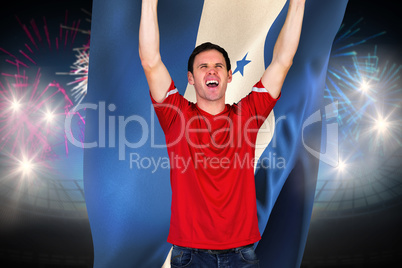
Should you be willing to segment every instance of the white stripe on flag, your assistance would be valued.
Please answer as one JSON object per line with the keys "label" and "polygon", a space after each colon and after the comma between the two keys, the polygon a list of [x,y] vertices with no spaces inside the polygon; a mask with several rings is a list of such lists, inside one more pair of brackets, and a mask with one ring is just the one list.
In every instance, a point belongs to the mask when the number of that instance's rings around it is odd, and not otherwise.
{"label": "white stripe on flag", "polygon": [[[279,14],[287,0],[250,0],[246,1],[242,0],[205,0],[200,22],[199,32],[197,38],[197,45],[207,41],[218,44],[227,50],[230,57],[233,71],[235,70],[237,63],[247,55],[247,60],[251,61],[244,69],[244,78],[240,72],[233,75],[233,79],[228,87],[226,95],[226,103],[231,104],[237,102],[242,98],[247,95],[254,84],[259,81],[265,69],[264,58],[264,46],[266,37],[270,27]],[[255,155],[258,160],[262,153],[271,140],[273,135],[275,122],[273,111],[258,132]],[[193,102],[196,102],[195,92],[194,87],[188,84],[184,97]]]}

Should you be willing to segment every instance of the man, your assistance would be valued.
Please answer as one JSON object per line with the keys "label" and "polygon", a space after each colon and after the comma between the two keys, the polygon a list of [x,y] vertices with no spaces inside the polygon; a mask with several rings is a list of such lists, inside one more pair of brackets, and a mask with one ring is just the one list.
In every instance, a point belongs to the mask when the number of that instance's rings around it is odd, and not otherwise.
{"label": "man", "polygon": [[298,46],[304,11],[305,0],[290,0],[287,18],[275,44],[272,61],[249,95],[236,104],[231,105],[225,104],[225,96],[228,83],[232,81],[232,72],[229,58],[225,50],[217,45],[209,43],[202,44],[195,49],[189,59],[187,76],[189,84],[194,85],[196,96],[196,103],[189,102],[179,94],[166,67],[162,62],[159,50],[159,30],[157,16],[157,0],[143,0],[139,37],[139,52],[143,68],[148,82],[151,98],[160,123],[165,135],[171,167],[171,182],[172,192],[171,221],[168,242],[174,244],[170,262],[173,267],[217,267],[222,264],[231,267],[258,267],[258,260],[254,252],[253,244],[261,239],[258,226],[254,177],[254,154],[256,138],[258,130],[273,108],[280,96],[280,92]]}

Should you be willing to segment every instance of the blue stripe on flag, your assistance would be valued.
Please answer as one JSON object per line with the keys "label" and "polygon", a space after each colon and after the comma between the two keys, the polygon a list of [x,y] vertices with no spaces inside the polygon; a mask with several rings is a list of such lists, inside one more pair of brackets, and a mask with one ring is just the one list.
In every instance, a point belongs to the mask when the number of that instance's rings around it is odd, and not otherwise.
{"label": "blue stripe on flag", "polygon": [[[166,149],[152,149],[150,136],[156,144],[164,144],[164,137],[156,117],[154,119],[155,132],[151,127],[151,102],[147,83],[140,62],[138,51],[138,36],[141,5],[141,1],[123,0],[110,1],[106,0],[93,0],[91,39],[91,49],[88,93],[86,103],[97,104],[86,109],[86,143],[98,142],[97,147],[84,150],[84,183],[86,200],[94,247],[94,267],[156,267],[161,266],[171,246],[166,241],[169,226],[171,193],[168,168],[152,173],[152,169],[145,168],[149,163],[143,162],[130,166],[130,153],[133,161],[140,157],[146,160],[156,159],[164,160],[167,156]],[[195,45],[200,17],[203,5],[203,1],[181,1],[159,1],[159,20],[161,36],[161,54],[176,84],[183,95],[187,84],[186,70],[188,57]],[[118,143],[125,139],[134,146],[140,144],[143,137],[147,138],[146,143],[138,148],[125,148],[125,154]],[[110,140],[109,129],[115,120],[115,148]],[[104,125],[107,130],[98,131]]]}
{"label": "blue stripe on flag", "polygon": [[[257,253],[260,259],[261,267],[300,267],[308,232],[314,198],[318,168],[318,160],[311,155],[303,148],[302,139],[303,124],[310,115],[324,107],[323,96],[328,61],[333,40],[341,24],[348,0],[307,0],[302,33],[300,43],[291,69],[283,86],[281,99],[274,108],[276,121],[274,138],[261,157],[269,159],[274,167],[269,169],[259,168],[256,172],[256,179],[257,199],[260,231],[264,234],[257,247]],[[273,46],[285,19],[288,3],[287,3],[268,33],[265,46],[265,62],[270,63],[272,56]],[[321,142],[321,128],[312,128],[304,128],[304,134],[310,145],[319,150]]]}

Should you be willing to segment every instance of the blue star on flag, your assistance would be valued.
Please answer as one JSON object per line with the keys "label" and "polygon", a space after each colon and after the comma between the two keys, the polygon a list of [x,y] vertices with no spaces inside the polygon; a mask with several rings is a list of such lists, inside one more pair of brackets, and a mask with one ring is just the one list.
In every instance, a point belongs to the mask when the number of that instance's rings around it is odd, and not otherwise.
{"label": "blue star on flag", "polygon": [[244,68],[245,66],[251,62],[252,61],[246,60],[246,58],[248,54],[249,53],[247,53],[242,60],[238,61],[237,62],[237,66],[234,72],[232,73],[235,74],[236,72],[240,72],[243,77]]}

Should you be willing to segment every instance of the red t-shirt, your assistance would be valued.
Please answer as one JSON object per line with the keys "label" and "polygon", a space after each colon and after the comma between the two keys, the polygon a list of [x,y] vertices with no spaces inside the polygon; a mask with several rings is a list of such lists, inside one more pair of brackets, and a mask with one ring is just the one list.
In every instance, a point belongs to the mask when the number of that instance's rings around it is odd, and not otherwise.
{"label": "red t-shirt", "polygon": [[212,115],[202,110],[195,104],[188,101],[179,94],[172,81],[166,99],[161,103],[157,103],[152,99],[155,111],[165,135],[166,142],[170,163],[170,176],[172,191],[171,218],[168,242],[179,246],[206,249],[225,249],[238,247],[257,242],[261,238],[258,227],[254,174],[254,166],[255,144],[258,130],[276,103],[277,99],[273,99],[260,81],[254,86],[252,92],[242,99],[239,103],[231,105],[226,104],[224,111],[216,115]]}

